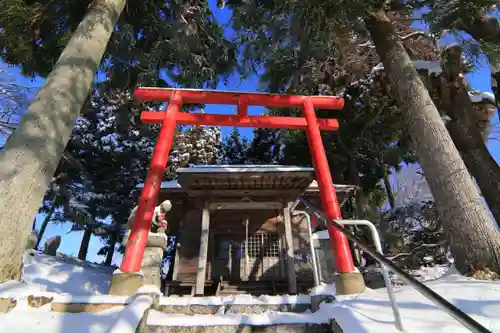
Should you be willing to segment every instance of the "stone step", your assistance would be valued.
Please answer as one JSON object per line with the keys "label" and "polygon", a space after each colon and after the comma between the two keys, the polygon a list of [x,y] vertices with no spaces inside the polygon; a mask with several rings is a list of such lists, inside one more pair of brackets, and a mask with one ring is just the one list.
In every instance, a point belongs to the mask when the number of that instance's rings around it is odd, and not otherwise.
{"label": "stone step", "polygon": [[238,304],[216,305],[204,305],[200,304],[182,305],[176,305],[160,304],[158,307],[158,311],[166,314],[175,315],[186,315],[190,316],[201,315],[210,315],[217,314],[221,315],[225,314],[238,315],[245,315],[262,314],[268,311],[272,311],[284,313],[303,313],[311,311],[311,303],[289,303],[287,304]]}
{"label": "stone step", "polygon": [[140,333],[344,333],[337,324],[325,324],[278,324],[277,325],[257,326],[246,325],[232,326],[191,326],[187,327],[183,326],[144,326]]}
{"label": "stone step", "polygon": [[281,294],[285,294],[289,291],[286,283],[275,283],[274,285],[270,282],[256,282],[223,282],[221,286],[220,285],[219,295],[223,296],[228,295],[249,294],[258,296],[263,295]]}

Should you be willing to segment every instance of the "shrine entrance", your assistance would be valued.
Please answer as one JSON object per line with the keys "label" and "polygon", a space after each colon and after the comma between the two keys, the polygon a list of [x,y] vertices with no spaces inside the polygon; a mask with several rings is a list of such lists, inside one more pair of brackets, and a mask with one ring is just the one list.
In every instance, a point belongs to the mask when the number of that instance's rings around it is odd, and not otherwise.
{"label": "shrine entrance", "polygon": [[247,236],[244,234],[217,234],[213,236],[215,252],[212,254],[211,273],[211,279],[215,281],[221,277],[226,281],[247,281],[286,280],[286,259],[284,254],[281,236],[277,233],[257,233]]}

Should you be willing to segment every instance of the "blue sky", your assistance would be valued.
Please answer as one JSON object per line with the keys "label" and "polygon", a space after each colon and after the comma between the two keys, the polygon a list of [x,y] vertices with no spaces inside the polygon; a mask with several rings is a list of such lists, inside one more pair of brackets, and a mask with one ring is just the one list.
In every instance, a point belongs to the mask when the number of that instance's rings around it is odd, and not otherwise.
{"label": "blue sky", "polygon": [[[77,256],[83,233],[84,232],[72,232],[68,234],[72,224],[66,223],[55,225],[51,223],[48,227],[44,239],[56,235],[62,235],[62,241],[59,251],[69,255]],[[468,75],[468,80],[473,88],[482,91],[491,91],[490,82],[490,71],[484,58],[474,72]],[[217,89],[224,90],[247,91],[254,91],[258,90],[258,76],[253,76],[242,82],[237,74],[234,74],[229,80],[227,85],[222,83],[218,85]],[[7,72],[15,79],[16,83],[36,88],[43,84],[43,80],[39,78],[33,79],[22,77],[16,68],[12,68]],[[104,260],[104,256],[97,256],[97,252],[103,244],[98,238],[92,237],[89,249],[87,260],[94,262],[100,262]],[[224,114],[235,113],[235,106],[223,105],[207,105],[204,112]],[[222,24],[228,24],[231,14],[229,10],[215,8],[215,0],[208,1],[212,7],[217,18]],[[488,147],[495,160],[498,162],[500,157],[500,142],[497,140],[490,140]],[[248,112],[252,115],[260,114],[264,109],[261,107],[250,107]],[[251,137],[252,133],[252,129],[248,128],[241,128],[240,131],[244,136]],[[121,260],[121,255],[116,253],[113,262],[118,265]],[[39,228],[44,216],[40,215],[37,218],[37,228]],[[232,128],[222,128],[222,135],[226,136]],[[225,29],[226,36],[231,36],[233,32],[229,29]],[[498,115],[494,115],[494,123],[498,125]],[[0,68],[4,68],[5,64],[0,61]]]}

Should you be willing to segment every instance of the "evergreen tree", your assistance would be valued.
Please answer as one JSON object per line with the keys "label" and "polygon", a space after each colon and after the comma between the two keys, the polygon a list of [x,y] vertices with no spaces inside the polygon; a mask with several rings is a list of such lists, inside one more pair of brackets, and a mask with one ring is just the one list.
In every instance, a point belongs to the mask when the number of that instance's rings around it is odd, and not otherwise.
{"label": "evergreen tree", "polygon": [[223,164],[236,165],[242,165],[247,163],[247,154],[249,146],[246,136],[242,138],[237,128],[233,128],[230,134],[224,141],[222,145],[222,156],[221,160]]}
{"label": "evergreen tree", "polygon": [[31,89],[22,85],[16,84],[16,77],[10,72],[8,67],[0,69],[0,137],[4,138],[8,138],[16,128],[23,112],[31,99]]}
{"label": "evergreen tree", "polygon": [[182,167],[187,167],[191,164],[200,165],[215,164],[220,158],[221,154],[220,127],[212,126],[194,125],[185,130],[179,127],[175,137],[175,141],[169,158],[169,162],[167,174],[167,178],[172,179],[177,178],[176,169]]}
{"label": "evergreen tree", "polygon": [[256,128],[253,132],[253,138],[246,151],[246,163],[251,164],[276,164],[279,162],[281,149],[280,132],[276,130],[264,128]]}

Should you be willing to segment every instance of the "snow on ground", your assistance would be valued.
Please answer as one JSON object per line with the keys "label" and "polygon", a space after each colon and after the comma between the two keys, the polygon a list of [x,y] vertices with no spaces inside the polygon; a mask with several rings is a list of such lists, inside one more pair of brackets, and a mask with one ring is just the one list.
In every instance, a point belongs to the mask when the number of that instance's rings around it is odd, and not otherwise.
{"label": "snow on ground", "polygon": [[[122,333],[134,332],[141,317],[152,301],[147,295],[134,298],[107,296],[91,296],[106,294],[112,270],[77,263],[66,258],[39,255],[26,257],[24,269],[24,283],[11,281],[0,286],[0,297],[14,297],[18,299],[16,307],[6,314],[0,314],[0,325],[2,331],[16,333],[26,332],[85,333],[117,332]],[[377,289],[346,297],[338,296],[336,301],[322,304],[316,313],[282,313],[271,311],[257,315],[224,314],[187,316],[183,315],[172,315],[151,310],[146,322],[151,325],[191,326],[238,325],[266,325],[302,323],[325,323],[334,318],[346,333],[367,333],[396,332],[391,306],[385,289]],[[455,269],[444,266],[422,268],[411,273],[443,297],[470,315],[492,332],[500,332],[500,282],[480,281],[460,276]],[[406,332],[469,332],[464,327],[420,294],[410,286],[402,285],[394,289]],[[257,298],[246,296],[190,298],[160,297],[160,305],[184,305],[203,304],[208,305],[305,303],[310,301],[310,296],[265,296]],[[46,293],[55,296],[54,302],[69,301],[116,303],[117,307],[97,313],[63,313],[51,312],[49,304],[36,308],[28,307],[25,297],[32,294],[39,295]],[[335,293],[333,286],[323,285],[313,290],[312,295]],[[149,286],[144,291],[151,291]]]}
{"label": "snow on ground", "polygon": [[[395,327],[392,309],[385,289],[369,290],[356,296],[340,297],[333,303],[322,303],[318,312],[297,314],[293,313],[280,313],[271,311],[257,315],[239,315],[235,314],[186,316],[182,315],[171,315],[157,311],[151,311],[147,319],[147,325],[190,326],[242,325],[262,325],[316,323],[327,323],[333,317],[346,333],[365,333],[398,332]],[[426,283],[429,287],[467,313],[487,328],[493,332],[500,332],[500,282],[472,280],[456,274],[452,271],[433,281]],[[403,286],[396,289],[396,297],[402,316],[406,332],[447,332],[460,333],[469,331],[420,294],[410,286]],[[316,291],[329,290],[325,285]],[[212,304],[219,303],[207,299],[206,303]],[[431,272],[426,276],[431,277]],[[161,303],[167,303],[164,299]]]}
{"label": "snow on ground", "polygon": [[50,304],[39,308],[34,308],[28,307],[27,302],[18,302],[15,308],[6,314],[0,314],[0,326],[4,332],[15,333],[22,333],[26,332],[35,333],[44,333],[48,332],[55,333],[63,333],[67,332],[76,333],[100,333],[109,332],[109,328],[117,321],[124,307],[118,307],[97,313],[59,313],[50,311]]}
{"label": "snow on ground", "polygon": [[[412,276],[419,281],[422,282],[432,281],[445,276],[455,274],[459,274],[454,267],[450,268],[448,264],[438,265],[426,267],[422,267],[416,270],[412,270],[408,273]],[[397,286],[406,284],[396,275],[392,275],[391,278],[392,282]]]}
{"label": "snow on ground", "polygon": [[67,313],[51,312],[48,304],[39,308],[28,307],[27,302],[19,302],[13,310],[6,314],[0,314],[0,325],[2,332],[17,333],[23,333],[27,332],[34,333],[90,333],[135,333],[137,327],[146,309],[150,307],[152,303],[152,298],[145,296],[139,296],[132,303],[126,306],[120,306],[96,313]]}
{"label": "snow on ground", "polygon": [[[475,280],[455,274],[448,274],[437,280],[426,283],[430,288],[468,314],[492,332],[500,332],[500,286],[500,282],[482,281]],[[323,305],[325,307],[329,307],[337,321],[345,332],[397,332],[394,327],[392,311],[385,288],[376,290],[370,290],[354,297],[340,299],[337,306]],[[408,332],[447,332],[460,333],[469,331],[440,309],[410,286],[404,286],[396,290],[396,298],[401,311],[403,323]]]}
{"label": "snow on ground", "polygon": [[66,258],[49,256],[32,252],[26,252],[24,261],[23,274],[23,283],[16,281],[10,281],[0,285],[0,297],[21,297],[35,294],[39,295],[43,293],[55,293],[75,295],[101,295],[106,294],[109,288],[109,284],[112,274],[112,268],[98,267],[93,267],[89,264],[79,264]]}
{"label": "snow on ground", "polygon": [[212,297],[161,297],[159,303],[161,305],[178,306],[201,305],[210,306],[233,305],[266,305],[289,304],[307,304],[311,302],[311,299],[309,295],[296,295],[270,296],[264,295],[259,297],[255,297],[250,295],[234,295],[236,296]]}

